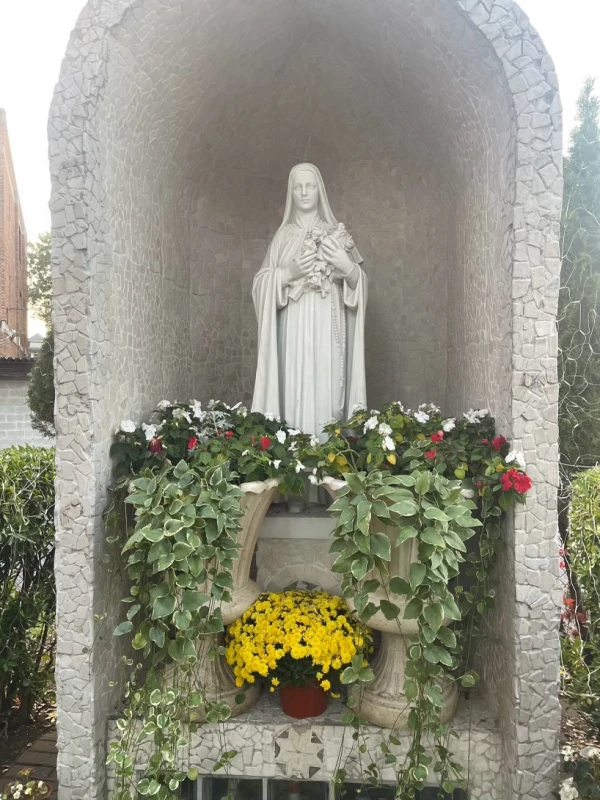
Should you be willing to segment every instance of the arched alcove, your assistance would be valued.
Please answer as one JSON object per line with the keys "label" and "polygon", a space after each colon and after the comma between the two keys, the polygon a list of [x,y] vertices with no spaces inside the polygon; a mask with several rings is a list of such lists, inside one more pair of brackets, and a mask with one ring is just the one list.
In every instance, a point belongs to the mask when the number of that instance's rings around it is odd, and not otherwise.
{"label": "arched alcove", "polygon": [[553,790],[558,655],[555,632],[558,599],[553,585],[557,467],[555,323],[559,268],[558,231],[561,198],[560,105],[553,67],[540,39],[511,0],[89,0],[72,35],[51,111],[49,131],[52,180],[54,308],[57,397],[57,542],[59,749],[61,800],[103,797],[107,717],[118,698],[112,684],[120,655],[110,640],[110,586],[102,560],[106,540],[102,520],[110,477],[109,447],[116,424],[125,417],[143,419],[161,398],[250,400],[254,376],[257,332],[250,285],[282,216],[288,169],[298,161],[312,160],[323,172],[334,211],[353,233],[368,275],[367,376],[370,403],[435,401],[454,414],[475,406],[490,406],[502,431],[524,452],[536,487],[509,529],[491,641],[483,665],[486,700],[502,731],[507,771],[501,778],[505,797],[544,800]]}
{"label": "arched alcove", "polygon": [[[251,297],[252,279],[281,220],[288,169],[298,161],[311,160],[322,169],[336,214],[349,226],[362,253],[370,283],[367,325],[368,392],[373,406],[399,397],[409,405],[430,400],[452,407],[500,402],[490,392],[487,368],[502,376],[504,395],[508,390],[510,289],[508,236],[515,175],[514,111],[500,63],[479,32],[448,1],[322,2],[288,3],[264,0],[254,3],[226,2],[213,13],[199,14],[195,3],[175,4],[161,12],[161,25],[149,24],[160,3],[146,2],[132,9],[112,32],[103,102],[98,111],[102,134],[100,152],[107,171],[107,214],[113,246],[126,282],[146,285],[160,300],[160,310],[115,286],[110,303],[121,317],[135,317],[138,334],[190,379],[184,389],[202,398],[250,399],[255,369],[256,320]],[[140,390],[139,375],[122,376],[127,396]],[[138,347],[124,331],[123,347]]]}

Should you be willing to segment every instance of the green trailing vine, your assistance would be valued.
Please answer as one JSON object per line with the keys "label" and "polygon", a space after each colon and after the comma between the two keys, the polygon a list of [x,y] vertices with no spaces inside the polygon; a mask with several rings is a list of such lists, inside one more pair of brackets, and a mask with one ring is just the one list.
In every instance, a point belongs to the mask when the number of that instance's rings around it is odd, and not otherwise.
{"label": "green trailing vine", "polygon": [[[335,477],[345,482],[330,510],[336,519],[332,546],[345,595],[365,623],[378,612],[401,629],[403,621],[412,620],[417,629],[408,649],[404,690],[411,738],[408,753],[400,755],[400,741],[393,731],[379,747],[385,763],[396,768],[398,800],[413,799],[434,771],[446,792],[463,781],[460,765],[454,760],[449,743],[451,724],[442,724],[443,687],[457,682],[468,691],[479,679],[470,667],[473,642],[479,637],[481,617],[494,603],[490,574],[501,542],[501,515],[516,502],[523,502],[531,483],[524,471],[524,461],[495,430],[488,412],[470,411],[459,420],[443,418],[437,408],[426,405],[413,412],[393,403],[379,411],[357,410],[352,419],[326,427],[326,443],[292,430],[278,420],[220,404],[173,405],[165,402],[148,425],[124,421],[113,448],[116,482],[110,523],[132,591],[124,600],[129,609],[114,634],[129,637],[140,662],[125,658],[128,673],[118,739],[110,744],[109,763],[115,763],[117,800],[129,799],[132,790],[164,800],[175,796],[184,777],[194,778],[198,770],[186,771],[185,750],[199,720],[215,723],[226,720],[232,712],[226,703],[210,700],[203,682],[205,660],[222,655],[220,603],[231,600],[233,562],[238,556],[241,484],[277,478],[283,491],[302,492],[307,478],[314,484]],[[418,548],[407,579],[391,574],[392,549],[414,540]],[[356,708],[357,693],[351,692],[343,719],[352,731],[360,755],[369,749]],[[342,683],[363,685],[372,674],[359,657],[342,673]],[[150,745],[153,752],[140,780],[136,771],[136,748]],[[378,783],[381,774],[374,757],[365,762],[365,782]],[[225,768],[236,754],[225,747],[217,768]],[[132,531],[126,525],[132,510],[136,520]],[[335,778],[339,783],[346,774],[342,765]]]}

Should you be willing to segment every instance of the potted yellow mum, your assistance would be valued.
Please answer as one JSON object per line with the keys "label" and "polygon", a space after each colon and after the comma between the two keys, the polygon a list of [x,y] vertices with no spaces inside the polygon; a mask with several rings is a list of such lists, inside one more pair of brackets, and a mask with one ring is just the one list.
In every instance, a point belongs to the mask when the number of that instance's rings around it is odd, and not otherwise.
{"label": "potted yellow mum", "polygon": [[338,698],[342,673],[357,657],[362,663],[370,641],[367,629],[351,616],[344,600],[321,591],[316,592],[292,590],[280,593],[263,594],[242,616],[228,628],[226,652],[226,660],[233,670],[238,687],[262,679],[269,684],[271,693],[278,689],[282,711],[296,719],[317,716],[326,710],[329,694]]}

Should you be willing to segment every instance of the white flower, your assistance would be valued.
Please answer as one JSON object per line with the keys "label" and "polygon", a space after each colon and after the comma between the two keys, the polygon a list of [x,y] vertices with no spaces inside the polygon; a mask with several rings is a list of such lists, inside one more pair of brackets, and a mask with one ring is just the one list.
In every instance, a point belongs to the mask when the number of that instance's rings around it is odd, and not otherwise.
{"label": "white flower", "polygon": [[359,402],[360,403],[356,403],[353,405],[352,414],[353,415],[358,412],[363,410],[367,407],[365,405]]}
{"label": "white flower", "polygon": [[29,787],[24,789],[24,794],[30,796],[33,794],[33,788],[31,787]]}
{"label": "white flower", "polygon": [[281,465],[281,460],[279,459],[275,460],[272,461],[274,462],[272,462],[275,469],[279,469],[280,463]]}
{"label": "white flower", "polygon": [[421,410],[420,410],[416,412],[415,412],[414,416],[415,420],[422,424],[424,424],[430,419],[429,414]]}
{"label": "white flower", "polygon": [[389,436],[392,432],[392,427],[385,423],[381,423],[378,428],[378,432],[383,436]]}
{"label": "white flower", "polygon": [[371,416],[364,424],[364,431],[365,435],[369,430],[374,430],[379,424],[377,416]]}
{"label": "white flower", "polygon": [[232,411],[237,410],[240,406],[241,408],[241,401],[239,401],[234,405],[232,406],[230,410]]}
{"label": "white flower", "polygon": [[205,412],[203,412],[201,403],[197,400],[193,400],[190,406],[192,410],[194,418],[203,419],[205,415]]}
{"label": "white flower", "polygon": [[447,433],[447,432],[451,432],[455,427],[455,418],[450,418],[443,421],[442,426],[443,431]]}
{"label": "white flower", "polygon": [[572,777],[563,781],[560,787],[560,800],[576,800],[580,797],[579,793],[577,789],[573,783],[573,779]]}
{"label": "white flower", "polygon": [[383,442],[383,448],[392,451],[396,449],[396,446],[394,440],[389,436],[385,436]]}
{"label": "white flower", "polygon": [[479,409],[477,410],[471,409],[463,414],[464,418],[471,424],[476,424],[480,423],[482,419],[486,417],[489,413],[489,409]]}
{"label": "white flower", "polygon": [[570,745],[566,745],[566,746],[562,748],[560,752],[563,757],[564,761],[573,761],[574,759],[575,752],[574,748]]}
{"label": "white flower", "polygon": [[313,485],[317,485],[319,481],[318,482],[318,478],[314,475],[312,474],[308,476],[308,478],[309,482]]}
{"label": "white flower", "polygon": [[288,448],[288,451],[295,452],[298,448],[298,444],[296,440],[292,440]]}
{"label": "white flower", "polygon": [[157,431],[157,426],[153,424],[142,423],[142,429],[145,435],[146,441],[150,441],[156,437]]}
{"label": "white flower", "polygon": [[170,401],[166,400],[162,400],[157,404],[157,408],[161,410],[164,410],[170,407],[171,405]]}
{"label": "white flower", "polygon": [[180,408],[176,408],[173,413],[173,419],[185,419],[191,425],[191,418],[190,413]]}
{"label": "white flower", "polygon": [[288,429],[288,435],[292,437],[297,436],[301,434],[301,431],[296,429]]}
{"label": "white flower", "polygon": [[280,444],[284,443],[287,437],[286,432],[282,429],[278,430],[275,435],[277,440]]}
{"label": "white flower", "polygon": [[319,445],[319,439],[315,436],[311,436],[309,443],[310,447],[314,449],[315,448]]}
{"label": "white flower", "polygon": [[265,412],[264,415],[265,419],[269,421],[276,421],[276,419],[275,415],[269,412]]}
{"label": "white flower", "polygon": [[132,433],[136,431],[136,427],[135,423],[131,420],[125,420],[121,422],[120,428],[122,432],[128,433]]}
{"label": "white flower", "polygon": [[41,789],[45,789],[45,785],[43,781],[38,781],[38,788]]}
{"label": "white flower", "polygon": [[296,473],[298,473],[306,468],[304,466],[299,460],[296,463],[295,469]]}
{"label": "white flower", "polygon": [[242,457],[244,457],[250,454],[252,452],[248,449],[242,452]]}
{"label": "white flower", "polygon": [[246,407],[244,406],[240,406],[237,410],[236,412],[239,417],[243,418],[247,417],[248,411]]}
{"label": "white flower", "polygon": [[21,797],[21,793],[20,789],[18,789],[13,793],[13,797],[16,800]]}
{"label": "white flower", "polygon": [[513,450],[511,450],[508,454],[505,459],[507,463],[511,463],[516,461],[517,465],[522,469],[526,469],[526,464],[525,459],[523,453]]}

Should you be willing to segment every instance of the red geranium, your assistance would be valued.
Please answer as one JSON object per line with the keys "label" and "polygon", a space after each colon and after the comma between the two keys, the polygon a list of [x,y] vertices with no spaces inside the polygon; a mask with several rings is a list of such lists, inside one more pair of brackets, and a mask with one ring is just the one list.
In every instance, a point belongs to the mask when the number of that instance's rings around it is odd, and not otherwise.
{"label": "red geranium", "polygon": [[267,450],[270,445],[271,445],[271,441],[269,437],[263,435],[262,437],[261,435],[261,448],[263,451]]}
{"label": "red geranium", "polygon": [[229,430],[225,432],[225,436],[229,438],[230,438],[234,436],[234,432],[230,430]]}
{"label": "red geranium", "polygon": [[187,447],[189,451],[193,450],[196,446],[198,442],[198,438],[195,436],[193,436],[188,440]]}
{"label": "red geranium", "polygon": [[499,452],[504,444],[506,444],[506,439],[502,435],[498,435],[493,439],[491,443],[492,447],[495,451]]}
{"label": "red geranium", "polygon": [[431,435],[431,439],[432,443],[437,444],[443,441],[444,436],[444,432],[440,429],[438,432]]}
{"label": "red geranium", "polygon": [[503,491],[506,492],[514,488],[519,494],[524,494],[531,489],[532,485],[530,477],[523,473],[511,468],[500,476],[500,481]]}
{"label": "red geranium", "polygon": [[148,447],[150,451],[155,454],[162,452],[163,448],[162,440],[159,438],[154,438],[150,440]]}
{"label": "red geranium", "polygon": [[564,600],[564,604],[568,606],[574,606],[575,604],[575,599],[573,598],[565,598]]}
{"label": "red geranium", "polygon": [[428,450],[425,454],[425,457],[428,459],[434,459],[436,456],[436,450],[434,449],[429,451]]}
{"label": "red geranium", "polygon": [[482,444],[487,445],[489,443],[487,438],[485,438],[481,440]]}

